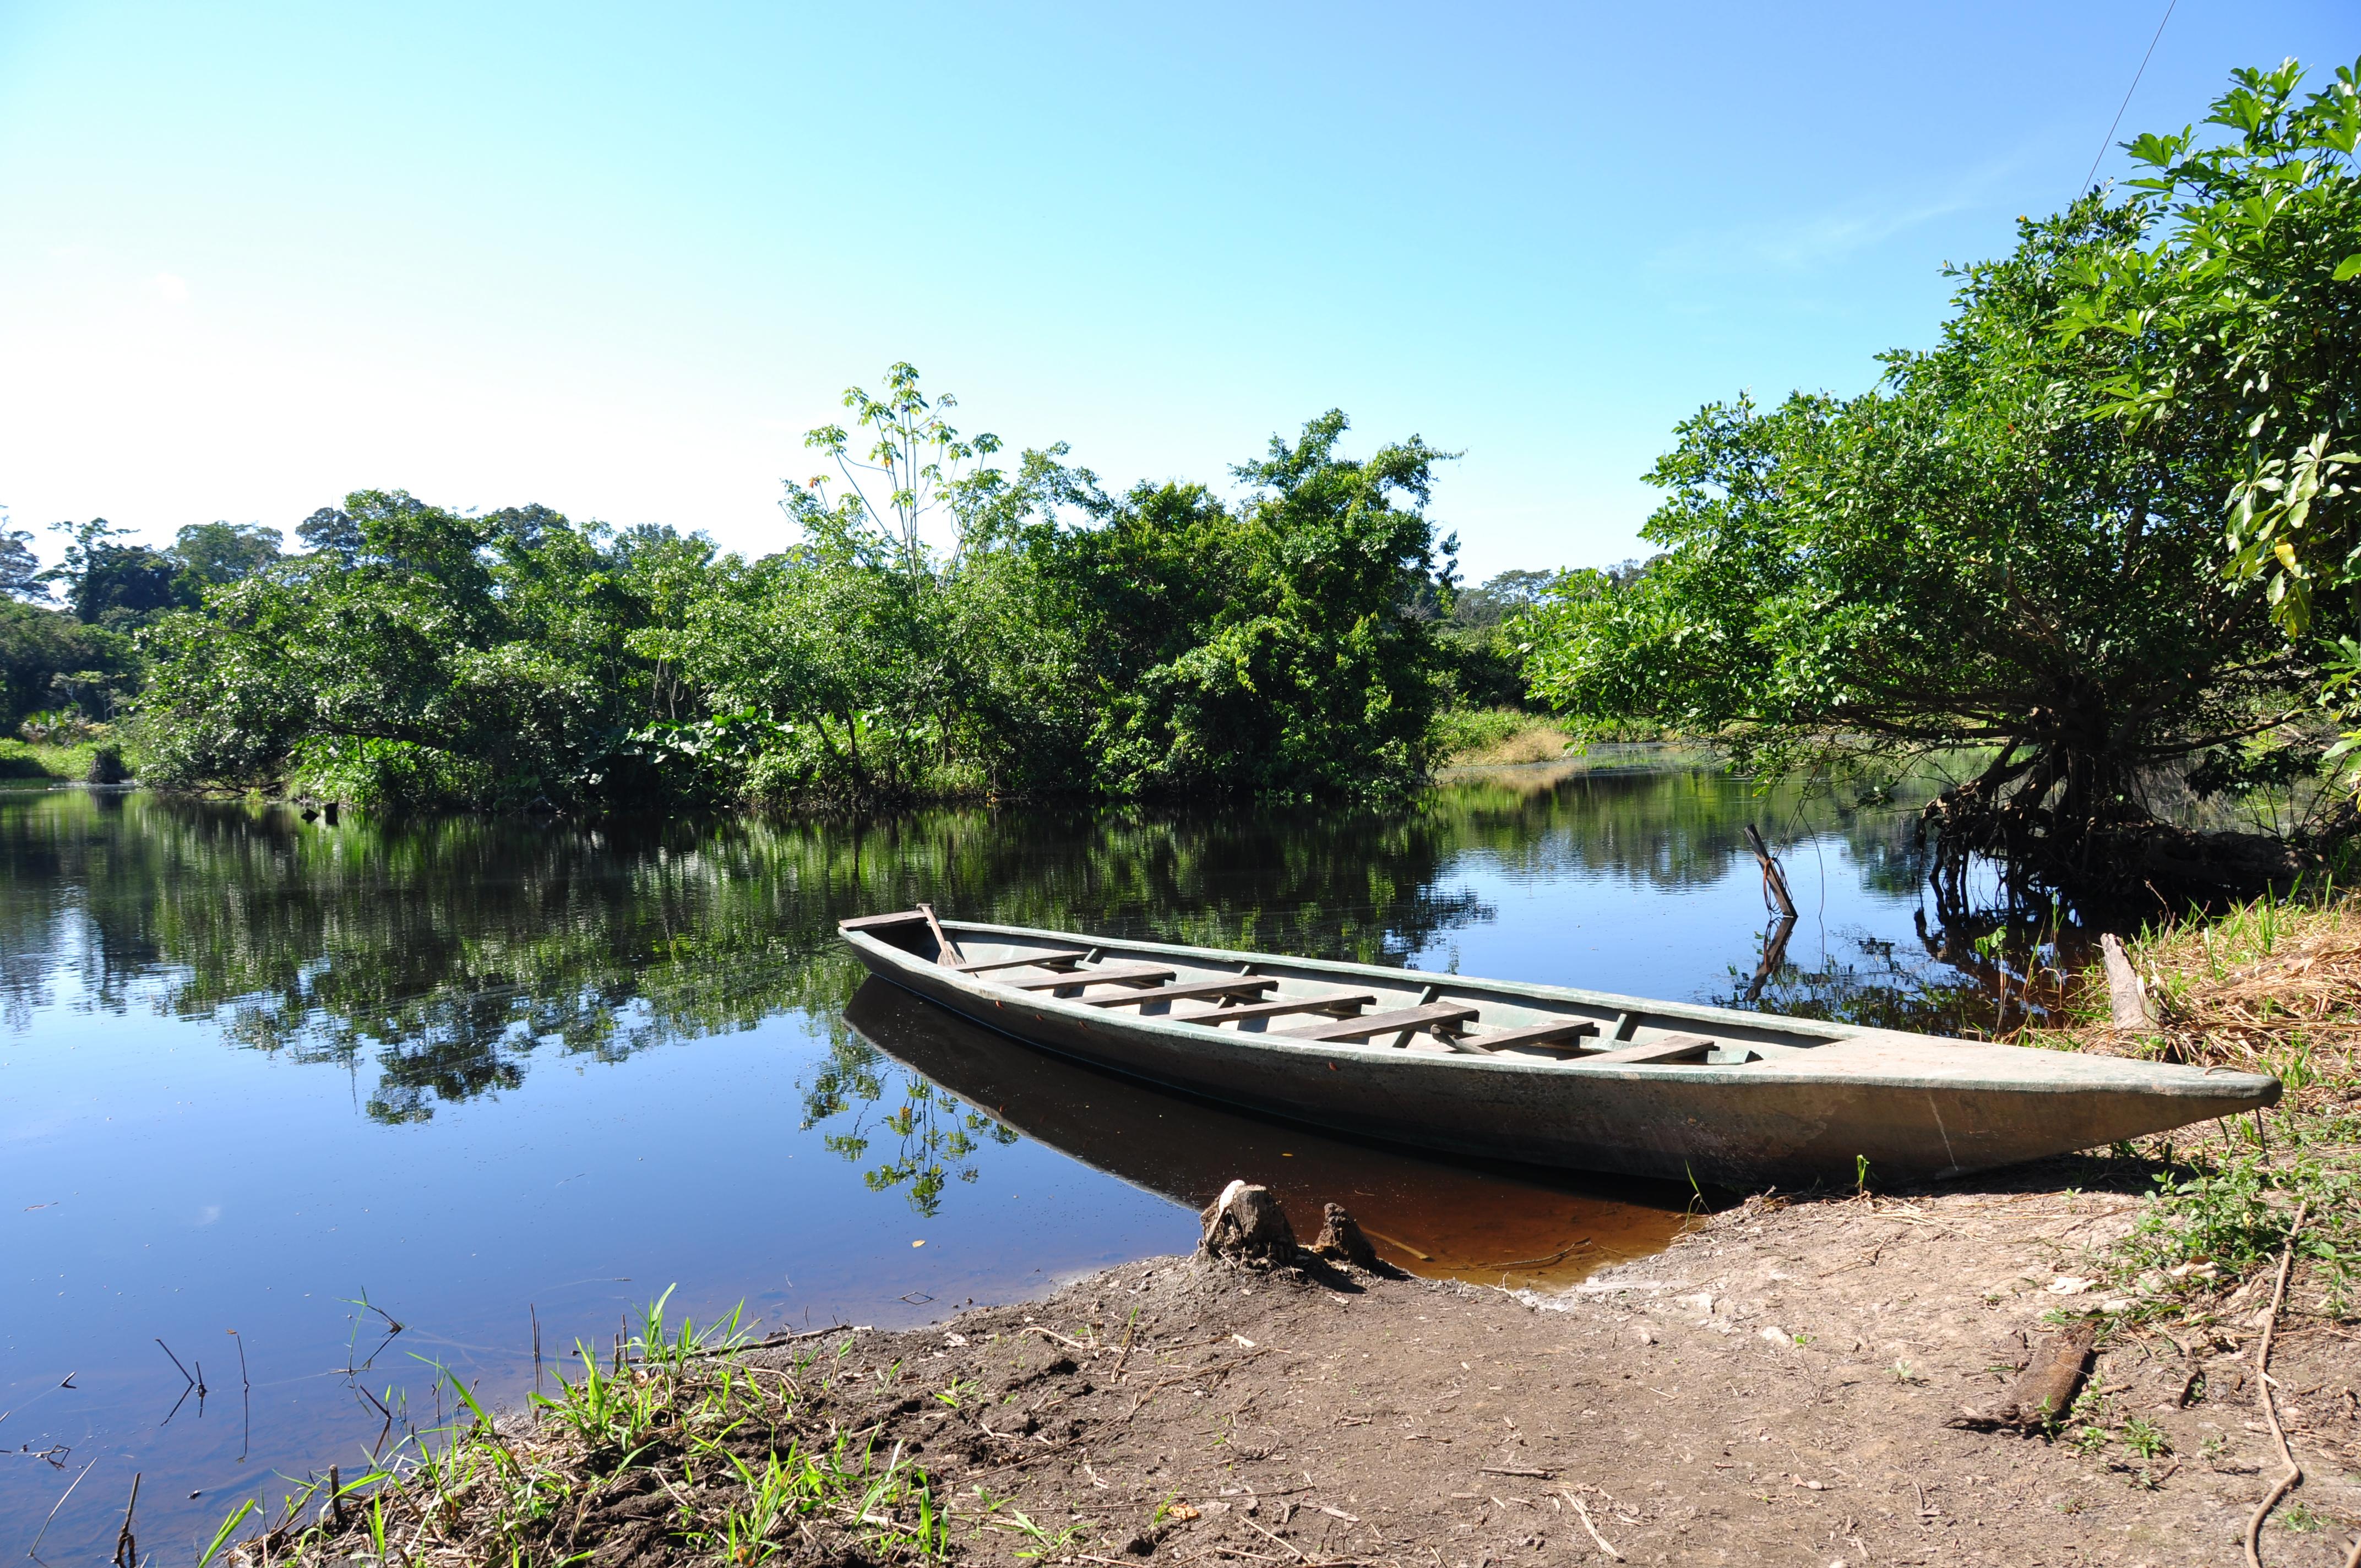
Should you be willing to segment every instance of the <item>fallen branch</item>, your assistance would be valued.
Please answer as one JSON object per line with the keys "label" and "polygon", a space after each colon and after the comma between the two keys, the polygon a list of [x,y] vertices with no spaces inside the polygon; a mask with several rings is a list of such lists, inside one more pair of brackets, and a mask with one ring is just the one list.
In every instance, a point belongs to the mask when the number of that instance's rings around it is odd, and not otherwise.
{"label": "fallen branch", "polygon": [[2268,1369],[2277,1323],[2283,1305],[2296,1239],[2308,1213],[2308,1200],[2298,1208],[2285,1243],[2257,1362],[2259,1396],[2286,1471],[2254,1510],[2246,1531],[2245,1547],[2248,1568],[2261,1568],[2258,1547],[2259,1532],[2267,1518],[2279,1500],[2303,1479],[2303,1472],[2292,1454],[2276,1409]]}
{"label": "fallen branch", "polygon": [[1564,1495],[1573,1505],[1584,1527],[1602,1552],[1617,1563],[1624,1561],[1623,1555],[1608,1541],[1597,1529],[1585,1505],[1579,1497],[1571,1491],[1566,1491]]}
{"label": "fallen branch", "polygon": [[1986,1410],[1966,1409],[1945,1423],[1950,1427],[1977,1431],[2012,1430],[2023,1434],[2044,1430],[2063,1420],[2090,1363],[2095,1343],[2095,1328],[2087,1323],[2074,1325],[2048,1338],[2033,1354],[2004,1405]]}

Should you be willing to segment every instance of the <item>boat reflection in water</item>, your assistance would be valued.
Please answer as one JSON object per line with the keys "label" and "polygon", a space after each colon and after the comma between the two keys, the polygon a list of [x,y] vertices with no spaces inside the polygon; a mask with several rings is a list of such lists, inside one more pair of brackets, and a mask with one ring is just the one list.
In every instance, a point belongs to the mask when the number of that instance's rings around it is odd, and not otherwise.
{"label": "boat reflection in water", "polygon": [[1241,1178],[1269,1186],[1305,1240],[1317,1232],[1326,1202],[1345,1204],[1388,1261],[1420,1276],[1509,1286],[1565,1286],[1609,1264],[1661,1251],[1682,1228],[1697,1195],[1670,1184],[1460,1161],[1351,1140],[1214,1105],[1057,1057],[988,1030],[873,978],[861,986],[843,1015],[876,1048],[1021,1134],[1126,1181],[1195,1209],[1209,1204],[1229,1180]]}

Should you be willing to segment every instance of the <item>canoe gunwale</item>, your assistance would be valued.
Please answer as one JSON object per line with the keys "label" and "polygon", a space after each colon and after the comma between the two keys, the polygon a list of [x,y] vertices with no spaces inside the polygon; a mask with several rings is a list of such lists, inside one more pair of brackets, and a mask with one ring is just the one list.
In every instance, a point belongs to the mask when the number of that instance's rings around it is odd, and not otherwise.
{"label": "canoe gunwale", "polygon": [[1107,957],[1149,955],[1202,962],[1292,967],[1397,987],[1422,985],[1530,1003],[1638,1014],[1651,1021],[1714,1027],[1730,1043],[1783,1042],[1808,1050],[1884,1041],[2004,1054],[1994,1060],[2039,1058],[2053,1073],[1955,1076],[1831,1062],[1797,1065],[1776,1056],[1740,1065],[1621,1063],[1587,1065],[1580,1058],[1418,1053],[1373,1043],[1292,1040],[1282,1035],[1208,1029],[1203,1024],[1155,1015],[1128,1015],[1082,1001],[1000,987],[884,941],[858,927],[841,933],[873,971],[892,981],[897,973],[958,992],[976,1007],[972,1018],[1037,1046],[1014,1022],[991,1016],[1016,1005],[1067,1018],[1096,1034],[1201,1049],[1216,1042],[1306,1059],[1389,1063],[1423,1070],[1639,1083],[1673,1080],[1709,1089],[1775,1083],[1938,1093],[2082,1094],[2111,1087],[2169,1098],[2209,1098],[2219,1094],[2259,1076],[2182,1069],[2159,1071],[2151,1064],[1763,1014],[1578,989],[1284,955],[1091,937],[1069,931],[947,920],[955,939],[1003,938],[1093,945]]}

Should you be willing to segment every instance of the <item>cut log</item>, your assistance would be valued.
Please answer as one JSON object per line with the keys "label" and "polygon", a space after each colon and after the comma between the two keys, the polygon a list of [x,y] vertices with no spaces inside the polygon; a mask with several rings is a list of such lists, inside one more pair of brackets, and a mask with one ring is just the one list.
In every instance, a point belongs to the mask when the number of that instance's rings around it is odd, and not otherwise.
{"label": "cut log", "polygon": [[1329,1202],[1325,1207],[1323,1227],[1310,1250],[1320,1256],[1366,1269],[1376,1266],[1377,1256],[1371,1245],[1358,1224],[1340,1204]]}
{"label": "cut log", "polygon": [[2005,1430],[2026,1433],[2051,1430],[2065,1419],[2092,1359],[2096,1328],[2086,1323],[2070,1326],[2047,1339],[2037,1348],[2003,1404],[1986,1410],[1966,1409],[1945,1424],[1957,1428],[1985,1431]]}
{"label": "cut log", "polygon": [[1267,1266],[1291,1265],[1299,1249],[1291,1225],[1279,1203],[1266,1187],[1233,1179],[1213,1204],[1203,1211],[1201,1249],[1209,1258]]}
{"label": "cut log", "polygon": [[2157,1016],[2145,987],[2127,957],[2120,938],[2112,932],[2102,935],[2100,944],[2110,995],[2113,1026],[2120,1032],[2141,1033],[2151,1031],[2157,1026]]}

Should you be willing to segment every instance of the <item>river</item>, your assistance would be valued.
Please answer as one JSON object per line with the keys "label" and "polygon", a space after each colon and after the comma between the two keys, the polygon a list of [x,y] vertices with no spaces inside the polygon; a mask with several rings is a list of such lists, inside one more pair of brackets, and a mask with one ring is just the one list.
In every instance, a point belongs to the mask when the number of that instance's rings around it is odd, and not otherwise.
{"label": "river", "polygon": [[1803,919],[1752,1005],[1945,1029],[1992,1025],[1990,985],[1929,950],[1909,797],[1863,804],[1631,757],[1455,776],[1404,816],[949,809],[859,824],[730,819],[638,826],[307,818],[291,807],[70,788],[0,793],[0,1548],[59,1563],[107,1556],[137,1473],[141,1550],[192,1560],[229,1508],[335,1463],[357,1475],[376,1448],[450,1414],[447,1376],[512,1406],[577,1343],[609,1346],[626,1316],[675,1285],[667,1310],[706,1320],[740,1308],[762,1328],[917,1322],[1195,1241],[1193,1209],[1232,1175],[1270,1181],[1301,1220],[1337,1199],[1411,1268],[1508,1285],[1553,1285],[1664,1244],[1704,1194],[1426,1158],[1201,1106],[1046,1058],[872,985],[832,938],[836,919],[931,900],[954,916],[1355,959],[1745,1005],[1763,956],[1763,892],[1741,825],[1758,821],[1781,847]]}

